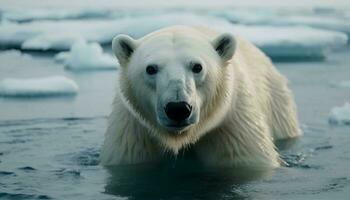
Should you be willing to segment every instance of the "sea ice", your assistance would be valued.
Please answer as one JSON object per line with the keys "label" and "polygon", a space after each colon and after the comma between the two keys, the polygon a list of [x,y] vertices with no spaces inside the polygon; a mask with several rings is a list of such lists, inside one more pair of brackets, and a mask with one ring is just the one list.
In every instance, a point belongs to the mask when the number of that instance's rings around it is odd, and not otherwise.
{"label": "sea ice", "polygon": [[85,8],[77,9],[79,8],[71,9],[20,9],[8,9],[2,10],[2,19],[12,21],[22,22],[26,22],[36,20],[55,20],[70,19],[93,18],[106,18],[111,16],[111,11],[106,9],[91,9]]}
{"label": "sea ice", "polygon": [[128,17],[119,19],[109,20],[72,20],[50,21],[37,21],[26,23],[17,23],[7,22],[0,25],[0,43],[4,46],[22,46],[23,49],[40,50],[68,50],[76,40],[84,39],[89,42],[97,42],[101,44],[110,43],[114,36],[121,33],[130,35],[137,39],[155,30],[172,25],[180,25],[207,26],[222,32],[228,32],[240,35],[253,42],[269,55],[275,57],[287,56],[298,57],[323,57],[330,50],[346,44],[347,40],[347,35],[339,32],[322,30],[313,28],[296,26],[286,27],[264,26],[252,26],[233,24],[222,18],[182,13],[161,15]]}
{"label": "sea ice", "polygon": [[45,20],[41,21],[35,21],[26,23],[4,22],[0,24],[0,45],[7,47],[21,47],[22,49],[35,50],[69,50],[73,43],[78,40],[84,39],[91,42],[107,43],[110,42],[115,35],[115,29],[114,25],[118,25],[115,20],[72,20],[50,21]]}
{"label": "sea ice", "polygon": [[39,78],[21,79],[7,78],[1,81],[0,82],[0,96],[9,97],[36,97],[51,96],[74,95],[78,92],[78,85],[72,80],[68,78],[61,76],[53,76],[49,77]]}
{"label": "sea ice", "polygon": [[58,63],[63,63],[67,61],[65,60],[68,60],[70,56],[70,51],[64,51],[57,53],[54,57],[55,61],[60,62]]}
{"label": "sea ice", "polygon": [[66,49],[70,49],[73,43],[79,40],[83,40],[83,38],[80,34],[63,32],[64,33],[46,34],[42,34],[24,41],[21,46],[22,49],[35,50],[48,50],[52,49],[56,50],[60,49],[64,50]]}
{"label": "sea ice", "polygon": [[348,39],[347,35],[339,32],[323,30],[301,26],[287,26],[283,27],[267,26],[254,26],[236,25],[233,32],[236,34],[246,38],[251,41],[263,50],[267,54],[273,57],[286,57],[321,58],[326,56],[329,51],[340,47],[346,45]]}
{"label": "sea ice", "polygon": [[312,27],[318,28],[343,32],[347,34],[348,35],[350,35],[350,25],[348,21],[344,19],[338,18],[334,18],[322,16],[293,16],[286,18],[284,22],[280,22],[286,25],[306,25]]}
{"label": "sea ice", "polygon": [[350,36],[350,25],[345,17],[341,16],[336,16],[336,14],[330,15],[320,15],[313,13],[299,13],[291,12],[287,13],[281,12],[266,11],[262,12],[258,10],[248,10],[228,10],[221,12],[211,12],[212,15],[224,18],[232,22],[239,23],[247,25],[263,25],[286,26],[306,26],[328,30],[343,32]]}
{"label": "sea ice", "polygon": [[117,59],[108,54],[104,54],[101,46],[97,43],[93,43],[89,44],[83,40],[79,40],[75,42],[69,52],[63,52],[59,53],[55,56],[55,60],[59,61],[64,63],[67,69],[74,70],[106,70],[115,69],[118,65]]}
{"label": "sea ice", "polygon": [[347,101],[344,105],[345,106],[337,107],[332,108],[331,113],[330,111],[329,122],[332,124],[339,124],[350,125],[350,105]]}

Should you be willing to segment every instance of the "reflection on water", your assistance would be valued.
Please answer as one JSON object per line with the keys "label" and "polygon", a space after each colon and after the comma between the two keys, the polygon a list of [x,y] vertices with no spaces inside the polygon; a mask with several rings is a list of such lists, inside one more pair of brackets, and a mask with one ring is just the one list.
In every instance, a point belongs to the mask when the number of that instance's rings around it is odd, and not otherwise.
{"label": "reflection on water", "polygon": [[298,137],[297,138],[293,138],[285,139],[277,140],[275,143],[276,146],[279,151],[287,150],[293,147],[293,145],[294,145],[302,138]]}
{"label": "reflection on water", "polygon": [[107,168],[111,176],[107,182],[105,189],[106,193],[118,196],[125,196],[135,200],[140,199],[219,199],[246,199],[246,196],[241,192],[241,188],[247,181],[262,180],[272,174],[266,171],[258,171],[239,169],[226,168],[222,169],[205,169],[198,163],[188,160],[186,161],[176,161],[176,164],[172,163],[168,163],[156,166],[152,165],[123,166],[119,167]]}
{"label": "reflection on water", "polygon": [[348,146],[350,141],[346,127],[329,128],[318,125],[304,130],[305,136],[299,140],[283,141],[278,142],[279,150],[287,166],[271,171],[259,171],[229,168],[209,169],[194,161],[190,155],[171,159],[161,164],[131,165],[105,168],[98,165],[100,148],[103,138],[106,118],[64,118],[60,119],[50,119],[16,120],[0,122],[0,199],[112,199],[180,199],[275,199],[292,199],[300,194],[317,200],[319,196],[330,197],[336,192],[340,197],[344,197],[350,187],[350,173],[347,168],[350,161],[350,152]]}

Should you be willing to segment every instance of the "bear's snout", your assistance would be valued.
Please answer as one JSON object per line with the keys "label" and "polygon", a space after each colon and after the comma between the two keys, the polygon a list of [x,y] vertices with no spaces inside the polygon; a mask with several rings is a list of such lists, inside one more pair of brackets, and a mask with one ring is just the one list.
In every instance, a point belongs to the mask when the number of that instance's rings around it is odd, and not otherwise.
{"label": "bear's snout", "polygon": [[188,119],[191,114],[192,110],[192,106],[186,102],[183,101],[179,102],[168,102],[165,108],[165,112],[168,118],[178,123]]}

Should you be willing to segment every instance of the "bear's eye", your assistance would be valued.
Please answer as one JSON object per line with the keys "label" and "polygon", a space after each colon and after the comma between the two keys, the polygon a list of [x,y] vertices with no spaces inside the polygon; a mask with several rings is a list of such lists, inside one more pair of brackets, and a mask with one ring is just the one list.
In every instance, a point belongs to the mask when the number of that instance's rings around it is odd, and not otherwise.
{"label": "bear's eye", "polygon": [[196,73],[200,73],[202,70],[202,65],[198,63],[194,63],[192,67],[192,72]]}
{"label": "bear's eye", "polygon": [[146,68],[146,70],[147,74],[152,75],[156,74],[158,72],[158,68],[157,65],[148,65]]}

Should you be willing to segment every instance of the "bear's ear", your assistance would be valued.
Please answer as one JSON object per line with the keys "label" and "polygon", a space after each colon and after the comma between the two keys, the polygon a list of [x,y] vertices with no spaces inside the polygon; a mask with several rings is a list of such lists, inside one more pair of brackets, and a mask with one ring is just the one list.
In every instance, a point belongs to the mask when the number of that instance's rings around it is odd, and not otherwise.
{"label": "bear's ear", "polygon": [[236,42],[235,37],[231,34],[226,33],[219,35],[212,43],[212,44],[215,50],[223,60],[225,62],[231,59],[236,49]]}
{"label": "bear's ear", "polygon": [[114,54],[118,59],[119,62],[121,66],[125,66],[128,63],[129,59],[134,52],[135,48],[136,48],[136,44],[135,40],[130,37],[130,36],[122,34],[115,36],[112,42],[112,50]]}

